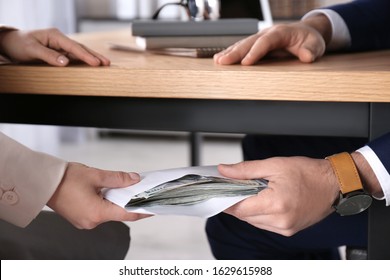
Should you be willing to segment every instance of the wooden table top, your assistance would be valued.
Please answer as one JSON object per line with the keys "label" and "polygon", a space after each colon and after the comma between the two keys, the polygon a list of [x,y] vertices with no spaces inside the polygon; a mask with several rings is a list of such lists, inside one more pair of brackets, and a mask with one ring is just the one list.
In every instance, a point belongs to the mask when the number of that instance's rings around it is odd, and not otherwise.
{"label": "wooden table top", "polygon": [[110,48],[110,43],[123,43],[130,39],[128,30],[121,31],[75,34],[71,37],[108,57],[112,62],[110,67],[91,67],[77,63],[64,68],[41,64],[29,65],[0,65],[0,93],[21,93],[67,95],[117,96],[159,98],[251,100],[324,101],[349,102],[390,102],[390,50],[384,51],[348,54],[334,54],[326,56],[311,64],[302,63],[295,59],[273,59],[265,60],[254,66],[223,66],[214,64],[212,59],[191,58],[114,50]]}

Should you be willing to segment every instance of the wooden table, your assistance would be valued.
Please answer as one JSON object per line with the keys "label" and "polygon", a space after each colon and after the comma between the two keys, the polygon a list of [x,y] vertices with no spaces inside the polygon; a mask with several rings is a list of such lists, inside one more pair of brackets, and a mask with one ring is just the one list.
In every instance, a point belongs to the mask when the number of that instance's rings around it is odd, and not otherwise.
{"label": "wooden table", "polygon": [[[200,132],[263,133],[287,135],[311,135],[350,136],[375,138],[390,130],[390,51],[349,54],[329,55],[312,64],[304,64],[294,59],[266,60],[253,67],[215,65],[211,59],[199,59],[167,56],[110,50],[109,43],[125,42],[130,34],[126,31],[74,35],[77,40],[109,57],[113,64],[109,67],[92,68],[79,64],[64,68],[57,68],[44,65],[9,65],[0,67],[0,122],[119,128]],[[370,208],[369,239],[369,259],[390,259],[390,210],[381,202],[377,202]]]}

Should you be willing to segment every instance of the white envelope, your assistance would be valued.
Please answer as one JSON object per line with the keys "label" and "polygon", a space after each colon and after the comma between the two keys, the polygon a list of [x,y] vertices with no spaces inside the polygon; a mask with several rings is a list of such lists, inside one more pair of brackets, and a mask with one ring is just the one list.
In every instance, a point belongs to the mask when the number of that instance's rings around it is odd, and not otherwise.
{"label": "white envelope", "polygon": [[248,197],[249,196],[224,197],[212,198],[206,201],[194,205],[178,206],[155,206],[140,208],[142,207],[125,207],[126,205],[133,196],[150,189],[156,186],[182,177],[189,174],[195,174],[209,176],[223,177],[218,171],[216,166],[199,166],[195,167],[182,168],[174,169],[170,169],[141,173],[141,182],[126,188],[116,189],[105,189],[104,194],[105,198],[131,212],[148,214],[171,215],[179,215],[196,216],[205,218],[210,217],[219,213],[238,202]]}

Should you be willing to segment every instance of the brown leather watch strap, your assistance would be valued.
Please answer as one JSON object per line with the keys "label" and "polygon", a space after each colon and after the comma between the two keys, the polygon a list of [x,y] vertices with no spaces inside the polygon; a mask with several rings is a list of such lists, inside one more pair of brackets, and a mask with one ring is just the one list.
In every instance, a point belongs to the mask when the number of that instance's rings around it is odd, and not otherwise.
{"label": "brown leather watch strap", "polygon": [[363,186],[356,167],[354,162],[350,154],[346,152],[336,154],[328,157],[325,159],[329,160],[336,175],[340,184],[340,190],[343,195],[357,190],[363,190]]}

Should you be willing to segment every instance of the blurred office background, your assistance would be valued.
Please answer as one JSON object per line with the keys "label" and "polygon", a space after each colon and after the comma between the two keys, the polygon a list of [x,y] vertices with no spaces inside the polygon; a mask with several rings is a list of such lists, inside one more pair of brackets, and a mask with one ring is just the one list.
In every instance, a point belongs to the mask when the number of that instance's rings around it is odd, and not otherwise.
{"label": "blurred office background", "polygon": [[[15,139],[34,149],[52,154],[70,161],[78,161],[97,168],[140,172],[161,169],[188,166],[190,162],[189,132],[133,131],[115,131],[103,129],[71,127],[40,126],[17,124],[0,124],[0,130]],[[160,5],[173,0],[11,0],[0,0],[0,23],[23,29],[30,29],[56,27],[66,34],[126,28],[132,19],[149,18]],[[204,231],[204,219],[178,216],[172,217],[159,216],[129,224],[131,228],[132,240],[127,259],[212,259]],[[240,141],[243,135],[219,134],[203,134],[203,140],[200,152],[201,165],[238,162],[242,159]],[[319,6],[348,1],[344,0],[269,0],[275,22],[297,19],[309,10]],[[183,16],[182,11],[176,7],[170,7],[161,14],[163,18],[179,18]]]}

